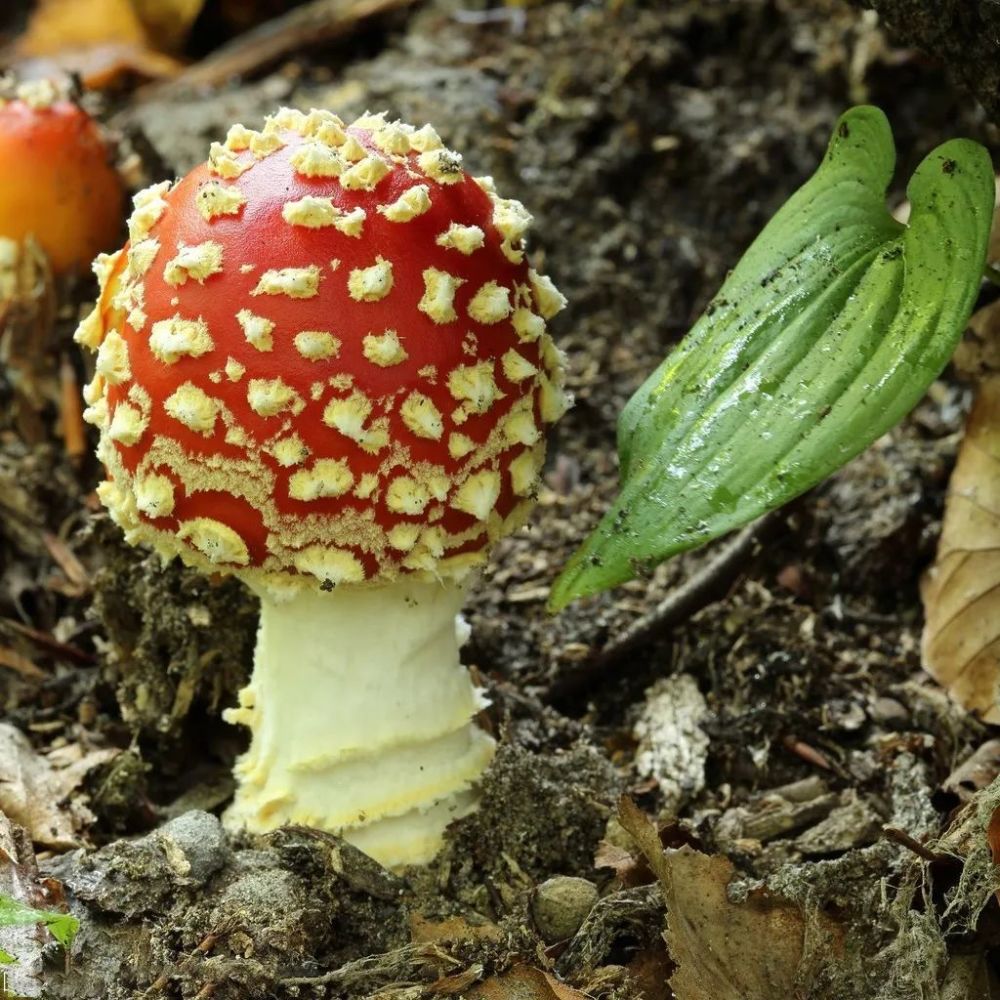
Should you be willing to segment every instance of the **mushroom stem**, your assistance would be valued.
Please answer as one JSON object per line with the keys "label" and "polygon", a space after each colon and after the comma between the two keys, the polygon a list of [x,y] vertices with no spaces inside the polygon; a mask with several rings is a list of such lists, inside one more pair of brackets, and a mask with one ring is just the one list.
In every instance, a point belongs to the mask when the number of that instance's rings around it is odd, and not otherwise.
{"label": "mushroom stem", "polygon": [[328,592],[304,589],[286,601],[263,595],[252,679],[239,695],[239,707],[225,712],[226,721],[248,725],[253,733],[249,750],[236,762],[240,785],[225,818],[228,826],[262,833],[289,822],[335,831],[388,867],[429,861],[440,847],[445,825],[476,808],[473,784],[493,757],[494,741],[473,723],[473,716],[487,703],[460,662],[458,649],[468,636],[468,627],[459,615],[466,589],[462,585],[402,579],[386,585],[342,586]]}

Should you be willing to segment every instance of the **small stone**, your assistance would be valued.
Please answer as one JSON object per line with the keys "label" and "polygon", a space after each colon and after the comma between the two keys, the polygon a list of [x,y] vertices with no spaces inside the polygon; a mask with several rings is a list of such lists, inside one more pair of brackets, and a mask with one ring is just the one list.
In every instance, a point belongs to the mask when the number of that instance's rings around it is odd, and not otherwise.
{"label": "small stone", "polygon": [[176,859],[177,874],[188,884],[202,885],[227,862],[230,852],[225,835],[218,817],[201,810],[191,810],[168,822],[152,836],[157,837],[168,859]]}
{"label": "small stone", "polygon": [[870,706],[869,713],[872,720],[877,723],[892,729],[898,729],[905,728],[910,721],[910,715],[905,706],[895,699],[883,696],[875,699]]}
{"label": "small stone", "polygon": [[542,883],[536,888],[532,903],[532,915],[539,932],[546,944],[569,939],[574,936],[598,900],[598,890],[594,884],[582,878],[563,876],[555,876]]}

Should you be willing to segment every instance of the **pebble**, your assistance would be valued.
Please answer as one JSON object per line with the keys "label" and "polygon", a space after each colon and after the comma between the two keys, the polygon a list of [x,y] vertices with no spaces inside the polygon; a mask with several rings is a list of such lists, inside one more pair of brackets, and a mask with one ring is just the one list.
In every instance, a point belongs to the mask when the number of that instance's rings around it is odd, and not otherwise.
{"label": "pebble", "polygon": [[571,938],[577,932],[598,899],[598,890],[594,884],[585,879],[567,876],[555,876],[542,883],[536,888],[532,903],[532,915],[537,928],[544,941],[549,944]]}

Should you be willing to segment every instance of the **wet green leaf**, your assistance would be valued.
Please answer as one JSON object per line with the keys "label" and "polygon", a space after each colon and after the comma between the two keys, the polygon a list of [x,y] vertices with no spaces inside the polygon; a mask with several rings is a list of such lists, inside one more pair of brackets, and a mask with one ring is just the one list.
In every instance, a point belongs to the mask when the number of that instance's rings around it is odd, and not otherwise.
{"label": "wet green leaf", "polygon": [[65,949],[69,949],[79,928],[79,920],[69,914],[34,909],[8,896],[0,895],[0,926],[18,926],[44,924],[52,935]]}
{"label": "wet green leaf", "polygon": [[900,420],[944,367],[968,319],[981,279],[993,209],[994,181],[988,153],[975,142],[955,139],[937,148],[919,165],[907,188],[913,211],[906,227],[891,218],[884,202],[896,158],[886,117],[875,107],[857,107],[841,116],[819,170],[777,213],[754,242],[692,330],[631,399],[620,417],[618,433],[622,486],[615,504],[572,558],[553,588],[550,605],[556,611],[576,598],[616,586],[674,554],[698,546],[777,507],[821,481]]}

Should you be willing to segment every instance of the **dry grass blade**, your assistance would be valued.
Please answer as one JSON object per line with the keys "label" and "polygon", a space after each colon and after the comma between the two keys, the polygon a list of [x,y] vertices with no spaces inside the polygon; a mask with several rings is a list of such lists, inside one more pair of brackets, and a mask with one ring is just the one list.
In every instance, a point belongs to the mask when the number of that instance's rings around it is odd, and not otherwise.
{"label": "dry grass blade", "polygon": [[82,397],[75,371],[67,355],[63,354],[60,361],[60,406],[62,435],[65,452],[70,461],[78,465],[82,463],[89,450],[83,416]]}
{"label": "dry grass blade", "polygon": [[0,667],[9,668],[27,679],[38,680],[44,679],[45,673],[29,659],[15,650],[8,647],[0,647]]}
{"label": "dry grass blade", "polygon": [[69,643],[59,641],[49,633],[24,624],[14,619],[6,618],[0,618],[0,637],[6,631],[15,633],[26,638],[50,654],[75,664],[89,666],[96,662],[93,655]]}
{"label": "dry grass blade", "polygon": [[991,723],[1000,722],[1000,527],[1000,375],[984,378],[967,424],[966,433],[951,480],[937,559],[923,580],[922,593],[926,617],[922,643],[923,661],[926,670],[963,706]]}
{"label": "dry grass blade", "polygon": [[90,579],[86,569],[65,542],[49,532],[43,532],[43,541],[51,557],[55,561],[71,583],[83,591],[90,587]]}

